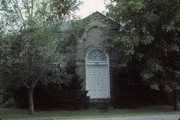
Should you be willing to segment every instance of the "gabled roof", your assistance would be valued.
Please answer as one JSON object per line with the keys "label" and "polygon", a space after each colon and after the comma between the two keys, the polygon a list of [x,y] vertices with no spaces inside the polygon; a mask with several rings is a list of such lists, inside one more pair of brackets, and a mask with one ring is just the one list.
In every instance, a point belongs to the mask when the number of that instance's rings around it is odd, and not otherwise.
{"label": "gabled roof", "polygon": [[93,13],[84,18],[85,19],[86,19],[92,16],[97,17],[95,16],[100,16],[106,18],[107,18],[107,17],[98,11],[97,11]]}
{"label": "gabled roof", "polygon": [[[112,24],[117,27],[115,28],[118,29],[119,29],[121,25],[117,22],[110,18],[97,11],[93,13],[86,17],[87,18],[82,19],[82,21],[87,22],[91,22],[95,20],[99,20],[107,24]],[[73,27],[71,25],[72,21],[68,21],[66,22],[62,22],[60,25],[60,31],[64,32],[69,30]]]}
{"label": "gabled roof", "polygon": [[91,19],[91,18],[96,20],[97,19],[102,19],[108,22],[109,22],[120,25],[120,24],[112,19],[97,11],[91,14],[82,20],[86,20]]}

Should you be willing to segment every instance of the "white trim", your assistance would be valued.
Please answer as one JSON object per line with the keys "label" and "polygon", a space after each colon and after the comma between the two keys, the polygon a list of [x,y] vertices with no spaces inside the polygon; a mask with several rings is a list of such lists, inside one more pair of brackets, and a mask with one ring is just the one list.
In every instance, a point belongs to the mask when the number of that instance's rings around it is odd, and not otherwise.
{"label": "white trim", "polygon": [[[100,66],[103,65],[101,66],[107,65],[108,69],[107,67],[108,73],[108,98],[104,98],[106,99],[110,99],[110,95],[111,97],[110,92],[110,70],[109,57],[107,53],[105,52],[104,51],[104,50],[97,48],[92,48],[94,49],[90,49],[87,53],[85,57],[85,80],[86,78],[85,83],[85,88],[87,91],[87,66],[100,65]],[[91,51],[93,51],[94,50],[99,50],[103,52],[104,52],[104,53],[106,56],[107,60],[105,61],[97,61],[99,62],[95,61],[89,61],[88,63],[87,58],[88,56]]]}

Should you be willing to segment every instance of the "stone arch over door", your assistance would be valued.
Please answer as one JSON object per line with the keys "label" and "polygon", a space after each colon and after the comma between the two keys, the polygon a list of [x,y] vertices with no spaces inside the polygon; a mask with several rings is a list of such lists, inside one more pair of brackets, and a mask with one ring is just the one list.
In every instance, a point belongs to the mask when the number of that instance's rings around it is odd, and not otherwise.
{"label": "stone arch over door", "polygon": [[86,55],[86,89],[88,92],[88,96],[90,96],[90,99],[110,99],[110,82],[109,65],[109,58],[108,54],[103,51],[99,49],[92,49],[94,50],[90,50]]}

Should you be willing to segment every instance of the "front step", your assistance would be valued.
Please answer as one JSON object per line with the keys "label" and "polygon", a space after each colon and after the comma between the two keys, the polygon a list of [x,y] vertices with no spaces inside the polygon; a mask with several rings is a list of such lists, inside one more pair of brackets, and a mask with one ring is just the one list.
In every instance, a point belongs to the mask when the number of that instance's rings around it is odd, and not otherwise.
{"label": "front step", "polygon": [[99,109],[99,110],[103,112],[104,110],[104,112],[107,111],[108,107],[109,109],[110,103],[110,99],[90,99],[90,107],[93,108]]}

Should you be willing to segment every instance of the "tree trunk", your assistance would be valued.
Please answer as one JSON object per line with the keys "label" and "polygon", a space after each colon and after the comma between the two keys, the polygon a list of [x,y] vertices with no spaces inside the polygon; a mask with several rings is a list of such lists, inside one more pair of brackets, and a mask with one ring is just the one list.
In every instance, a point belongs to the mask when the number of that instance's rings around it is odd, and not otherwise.
{"label": "tree trunk", "polygon": [[28,89],[28,95],[29,109],[29,113],[31,116],[34,112],[34,108],[33,95],[33,89],[35,88],[31,87],[29,88]]}
{"label": "tree trunk", "polygon": [[174,110],[180,110],[180,103],[179,90],[175,89],[173,91],[173,97],[174,101],[173,99],[174,105]]}

